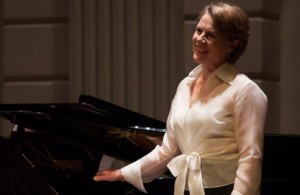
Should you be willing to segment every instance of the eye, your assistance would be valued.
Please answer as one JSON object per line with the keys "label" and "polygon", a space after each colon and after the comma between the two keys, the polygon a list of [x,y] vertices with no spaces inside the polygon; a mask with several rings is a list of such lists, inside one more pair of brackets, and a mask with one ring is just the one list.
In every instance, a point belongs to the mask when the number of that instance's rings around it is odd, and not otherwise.
{"label": "eye", "polygon": [[202,32],[201,28],[197,27],[196,30],[197,34],[201,34]]}
{"label": "eye", "polygon": [[212,32],[208,32],[207,34],[206,32],[206,37],[209,38],[215,38],[216,37]]}

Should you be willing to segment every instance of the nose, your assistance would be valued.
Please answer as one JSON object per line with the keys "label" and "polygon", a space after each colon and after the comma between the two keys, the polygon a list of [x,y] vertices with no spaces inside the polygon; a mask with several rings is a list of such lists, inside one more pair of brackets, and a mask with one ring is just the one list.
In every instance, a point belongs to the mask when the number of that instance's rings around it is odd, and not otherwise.
{"label": "nose", "polygon": [[206,41],[206,35],[203,33],[202,33],[197,37],[197,41],[200,42],[205,43]]}

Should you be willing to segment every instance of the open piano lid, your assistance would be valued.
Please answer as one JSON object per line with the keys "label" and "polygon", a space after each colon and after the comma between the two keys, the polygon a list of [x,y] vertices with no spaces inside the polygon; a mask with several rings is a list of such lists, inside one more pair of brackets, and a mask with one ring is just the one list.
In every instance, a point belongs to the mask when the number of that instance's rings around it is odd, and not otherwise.
{"label": "open piano lid", "polygon": [[[15,124],[16,130],[12,132],[12,148],[20,148],[16,150],[25,155],[34,166],[33,171],[38,171],[48,183],[49,191],[54,190],[59,194],[141,194],[138,190],[124,182],[118,182],[114,183],[106,182],[94,182],[92,179],[98,168],[101,160],[105,155],[127,162],[132,162],[151,151],[156,145],[161,143],[162,137],[165,131],[165,123],[147,116],[137,113],[91,96],[87,95],[80,95],[78,103],[42,103],[20,104],[0,104],[0,116]],[[173,191],[172,178],[163,181],[159,178],[148,185],[148,194],[157,194],[157,190],[163,193]],[[8,153],[6,141],[0,140],[1,151]]]}
{"label": "open piano lid", "polygon": [[141,157],[153,149],[156,145],[161,143],[161,139],[165,131],[165,123],[147,116],[135,112],[96,98],[88,95],[79,95],[79,103],[51,103],[43,104],[39,103],[29,104],[6,104],[0,105],[0,115],[15,124],[20,128],[28,129],[54,137],[58,139],[95,150],[104,154],[126,161],[131,162]]}

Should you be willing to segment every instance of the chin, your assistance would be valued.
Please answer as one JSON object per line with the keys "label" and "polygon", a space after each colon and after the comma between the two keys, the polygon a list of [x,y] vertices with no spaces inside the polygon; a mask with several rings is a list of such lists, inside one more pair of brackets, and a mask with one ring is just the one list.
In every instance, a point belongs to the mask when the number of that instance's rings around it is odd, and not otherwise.
{"label": "chin", "polygon": [[201,61],[198,56],[196,56],[194,55],[193,59],[195,63],[200,64],[201,62]]}

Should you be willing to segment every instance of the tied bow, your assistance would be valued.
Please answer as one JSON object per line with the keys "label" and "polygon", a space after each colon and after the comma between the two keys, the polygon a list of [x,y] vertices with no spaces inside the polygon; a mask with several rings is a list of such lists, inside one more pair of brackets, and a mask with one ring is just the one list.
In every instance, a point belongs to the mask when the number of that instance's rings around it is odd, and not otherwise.
{"label": "tied bow", "polygon": [[172,174],[177,178],[175,182],[174,195],[183,195],[184,193],[185,187],[187,184],[190,194],[193,195],[205,195],[203,186],[201,168],[201,158],[199,154],[193,151],[190,155],[184,154],[178,156],[174,158],[169,162],[168,167]]}

